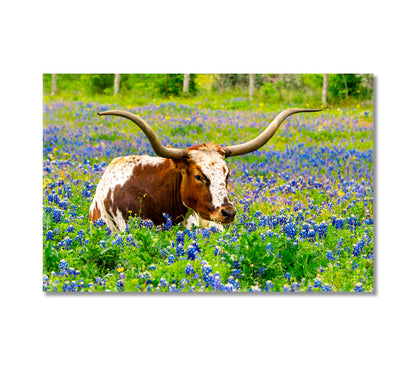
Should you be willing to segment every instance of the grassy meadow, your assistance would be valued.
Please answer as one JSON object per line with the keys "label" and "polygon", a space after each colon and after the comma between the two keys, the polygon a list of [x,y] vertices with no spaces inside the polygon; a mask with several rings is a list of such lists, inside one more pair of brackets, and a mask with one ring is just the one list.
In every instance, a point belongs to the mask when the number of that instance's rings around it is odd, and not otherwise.
{"label": "grassy meadow", "polygon": [[258,135],[280,111],[290,106],[313,107],[312,103],[302,99],[274,104],[263,95],[252,101],[243,96],[199,95],[187,98],[168,97],[163,99],[125,96],[89,96],[81,94],[54,97],[44,94],[43,163],[43,290],[49,292],[269,292],[373,292],[373,111],[371,102],[350,101],[335,105],[318,113],[294,115],[288,118],[266,146],[248,155],[227,159],[231,172],[229,187],[230,199],[237,208],[237,219],[222,232],[198,228],[187,230],[182,226],[172,226],[168,219],[164,226],[156,227],[149,221],[129,220],[127,232],[113,235],[103,222],[89,223],[88,212],[97,184],[110,161],[116,157],[133,154],[154,154],[147,139],[132,122],[114,117],[99,117],[96,113],[103,110],[118,109],[128,110],[144,118],[155,130],[163,144],[175,147],[185,147],[205,142],[227,145],[248,141]]}

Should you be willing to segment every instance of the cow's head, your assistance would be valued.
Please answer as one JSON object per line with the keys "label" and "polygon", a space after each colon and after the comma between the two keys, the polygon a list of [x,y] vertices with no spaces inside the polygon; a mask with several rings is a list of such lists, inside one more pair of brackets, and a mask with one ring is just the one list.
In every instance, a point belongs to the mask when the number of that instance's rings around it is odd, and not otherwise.
{"label": "cow's head", "polygon": [[236,213],[236,209],[230,202],[228,198],[227,185],[229,170],[225,162],[225,158],[246,154],[257,150],[269,141],[284,120],[289,116],[295,113],[320,111],[320,109],[306,109],[292,108],[281,112],[259,136],[247,143],[223,147],[211,144],[202,144],[185,149],[169,148],[162,145],[157,136],[148,124],[141,118],[129,112],[118,110],[97,113],[101,115],[115,115],[129,119],[138,125],[148,138],[154,151],[158,156],[172,159],[176,164],[182,175],[180,191],[183,204],[197,212],[203,219],[228,224],[234,220]]}
{"label": "cow's head", "polygon": [[202,144],[187,149],[187,157],[176,162],[182,174],[181,191],[181,197],[184,204],[197,212],[203,219],[228,224],[234,220],[236,213],[236,208],[229,202],[227,187],[229,170],[225,162],[225,152],[223,148],[212,144]]}

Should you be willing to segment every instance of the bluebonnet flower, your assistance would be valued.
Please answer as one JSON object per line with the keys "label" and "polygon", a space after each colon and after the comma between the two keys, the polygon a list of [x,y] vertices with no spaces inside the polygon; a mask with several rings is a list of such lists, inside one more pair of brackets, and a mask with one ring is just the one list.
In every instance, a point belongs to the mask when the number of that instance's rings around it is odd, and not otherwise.
{"label": "bluebonnet flower", "polygon": [[53,203],[54,201],[54,194],[50,193],[49,195],[48,193],[48,201],[49,203]]}
{"label": "bluebonnet flower", "polygon": [[100,218],[94,222],[94,226],[97,227],[104,227],[106,225],[105,221],[101,218]]}
{"label": "bluebonnet flower", "polygon": [[181,243],[183,244],[185,239],[185,236],[183,232],[182,231],[178,231],[176,234],[176,240],[178,244]]}
{"label": "bluebonnet flower", "polygon": [[124,283],[123,279],[118,279],[116,285],[117,291],[122,292],[124,292]]}
{"label": "bluebonnet flower", "polygon": [[202,233],[203,239],[209,239],[211,232],[209,229],[205,228],[204,227],[201,231]]}
{"label": "bluebonnet flower", "polygon": [[309,230],[307,234],[309,239],[309,241],[315,241],[316,234],[314,230],[312,229],[310,230]]}
{"label": "bluebonnet flower", "polygon": [[233,269],[232,272],[232,276],[236,278],[240,278],[242,273],[241,269]]}
{"label": "bluebonnet flower", "polygon": [[323,292],[331,292],[332,290],[332,286],[327,283],[326,282],[322,288],[321,288]]}
{"label": "bluebonnet flower", "polygon": [[290,281],[291,279],[291,274],[288,272],[287,271],[284,275],[284,278]]}
{"label": "bluebonnet flower", "polygon": [[167,259],[167,264],[170,265],[174,263],[175,261],[175,256],[172,254],[170,254]]}
{"label": "bluebonnet flower", "polygon": [[188,274],[193,274],[194,272],[193,266],[189,263],[188,262],[185,268],[185,274],[190,275]]}
{"label": "bluebonnet flower", "polygon": [[234,286],[232,285],[234,284],[228,283],[224,286],[224,290],[227,292],[234,292],[236,290]]}
{"label": "bluebonnet flower", "polygon": [[75,292],[77,291],[77,287],[75,286],[77,286],[76,281],[72,281],[69,286],[68,291],[71,292]]}
{"label": "bluebonnet flower", "polygon": [[158,267],[154,264],[152,264],[150,265],[148,270],[153,271],[151,270],[156,270],[157,268]]}
{"label": "bluebonnet flower", "polygon": [[327,235],[327,225],[325,221],[322,221],[317,227],[318,237],[321,239],[326,237]]}
{"label": "bluebonnet flower", "polygon": [[353,244],[353,250],[352,252],[355,257],[358,257],[360,255],[361,249],[358,245],[359,244]]}
{"label": "bluebonnet flower", "polygon": [[43,277],[43,291],[48,291],[50,287],[50,283],[49,278],[48,276],[44,274]]}
{"label": "bluebonnet flower", "polygon": [[70,247],[72,244],[72,239],[68,236],[66,236],[63,240],[63,242],[66,248],[67,246],[67,248]]}
{"label": "bluebonnet flower", "polygon": [[272,291],[272,290],[274,286],[270,280],[268,280],[267,282],[266,280],[265,287],[265,291],[267,292]]}
{"label": "bluebonnet flower", "polygon": [[216,272],[214,276],[213,282],[212,284],[215,291],[221,291],[221,285],[222,287],[221,281],[221,277],[219,273],[220,272]]}
{"label": "bluebonnet flower", "polygon": [[54,222],[57,223],[61,222],[63,218],[63,211],[55,207],[52,213],[52,217]]}
{"label": "bluebonnet flower", "polygon": [[60,270],[60,275],[66,275],[67,273],[68,266],[69,266],[67,261],[65,259],[61,259],[63,260],[60,260],[59,266]]}
{"label": "bluebonnet flower", "polygon": [[123,238],[120,236],[122,235],[116,234],[114,239],[111,244],[113,245],[122,246],[123,244]]}
{"label": "bluebonnet flower", "polygon": [[82,196],[85,198],[90,198],[91,196],[91,191],[89,191],[85,186],[84,189],[82,191]]}
{"label": "bluebonnet flower", "polygon": [[331,261],[334,260],[335,260],[335,258],[332,251],[330,250],[328,250],[326,255],[327,259]]}
{"label": "bluebonnet flower", "polygon": [[179,257],[183,256],[185,253],[185,252],[183,248],[183,244],[182,243],[178,243],[176,247],[176,256]]}
{"label": "bluebonnet flower", "polygon": [[200,250],[200,249],[196,241],[194,239],[190,245],[188,245],[187,252],[187,256],[188,260],[195,260],[196,256]]}
{"label": "bluebonnet flower", "polygon": [[66,280],[63,286],[63,292],[68,292],[68,291],[70,287],[68,280],[67,282]]}
{"label": "bluebonnet flower", "polygon": [[297,292],[299,290],[300,286],[298,282],[292,282],[290,288],[290,292]]}
{"label": "bluebonnet flower", "polygon": [[180,290],[184,290],[186,286],[187,285],[188,285],[190,281],[187,279],[185,278],[181,280],[180,284],[181,284],[180,288],[182,289]]}
{"label": "bluebonnet flower", "polygon": [[334,225],[336,229],[343,229],[344,225],[344,220],[341,216],[340,218],[336,218],[332,221],[333,227]]}
{"label": "bluebonnet flower", "polygon": [[134,246],[134,239],[132,234],[129,234],[126,239],[126,243],[130,246]]}
{"label": "bluebonnet flower", "polygon": [[293,239],[296,235],[296,228],[294,224],[293,223],[289,223],[284,226],[284,231],[285,233],[288,237]]}
{"label": "bluebonnet flower", "polygon": [[351,215],[348,219],[347,217],[347,222],[350,227],[351,230],[355,230],[357,226],[357,220],[355,216],[353,215]]}
{"label": "bluebonnet flower", "polygon": [[165,278],[161,277],[163,278],[160,278],[159,285],[160,283],[160,287],[165,287],[169,284],[168,283]]}
{"label": "bluebonnet flower", "polygon": [[313,287],[316,288],[322,288],[322,282],[320,278],[318,277],[314,279],[314,283]]}
{"label": "bluebonnet flower", "polygon": [[181,290],[177,289],[176,284],[172,284],[169,288],[169,291],[172,292],[181,292],[179,291]]}
{"label": "bluebonnet flower", "polygon": [[356,283],[356,284],[354,288],[354,292],[364,292],[364,288],[361,282],[360,282]]}
{"label": "bluebonnet flower", "polygon": [[171,229],[173,225],[172,226],[172,221],[170,215],[166,213],[163,213],[163,215],[166,221],[164,225],[163,224],[163,229],[165,230],[169,230]]}
{"label": "bluebonnet flower", "polygon": [[60,201],[58,205],[60,209],[67,210],[68,208],[68,203],[66,199],[61,201]]}
{"label": "bluebonnet flower", "polygon": [[146,271],[142,273],[142,278],[145,280],[151,280],[152,278],[151,274],[147,271]]}
{"label": "bluebonnet flower", "polygon": [[46,235],[46,240],[54,240],[54,232],[50,230],[49,230]]}

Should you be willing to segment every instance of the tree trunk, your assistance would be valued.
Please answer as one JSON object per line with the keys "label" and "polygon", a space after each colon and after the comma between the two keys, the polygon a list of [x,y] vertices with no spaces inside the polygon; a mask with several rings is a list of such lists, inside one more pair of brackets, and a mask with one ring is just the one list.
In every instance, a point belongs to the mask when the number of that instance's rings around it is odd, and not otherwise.
{"label": "tree trunk", "polygon": [[165,95],[167,98],[168,94],[168,88],[169,78],[169,74],[166,74],[165,90]]}
{"label": "tree trunk", "polygon": [[114,85],[114,96],[118,95],[120,86],[120,74],[115,74]]}
{"label": "tree trunk", "polygon": [[322,104],[324,108],[327,106],[327,102],[328,86],[328,74],[324,74],[323,80],[322,97]]}
{"label": "tree trunk", "polygon": [[52,74],[52,85],[51,94],[53,97],[56,93],[57,83],[57,74]]}
{"label": "tree trunk", "polygon": [[253,100],[255,84],[255,74],[249,74],[249,100],[251,101]]}
{"label": "tree trunk", "polygon": [[183,91],[184,95],[188,95],[189,93],[189,86],[190,78],[190,74],[184,74]]}
{"label": "tree trunk", "polygon": [[342,74],[343,79],[344,81],[346,93],[346,100],[348,100],[348,89],[346,80],[344,74]]}

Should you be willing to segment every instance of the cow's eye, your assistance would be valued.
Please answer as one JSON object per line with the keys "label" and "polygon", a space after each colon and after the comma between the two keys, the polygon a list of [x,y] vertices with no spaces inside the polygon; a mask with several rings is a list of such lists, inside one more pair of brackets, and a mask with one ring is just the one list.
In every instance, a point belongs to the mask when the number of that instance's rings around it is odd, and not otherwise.
{"label": "cow's eye", "polygon": [[203,179],[200,175],[196,174],[195,177],[195,179],[199,181],[199,182],[203,182]]}

